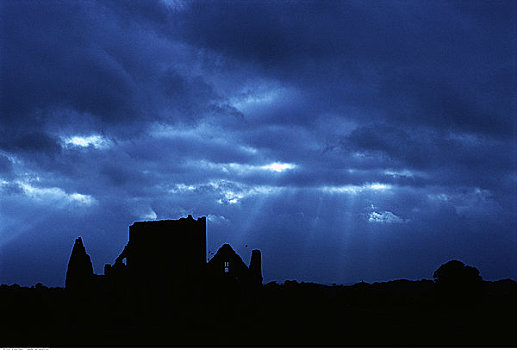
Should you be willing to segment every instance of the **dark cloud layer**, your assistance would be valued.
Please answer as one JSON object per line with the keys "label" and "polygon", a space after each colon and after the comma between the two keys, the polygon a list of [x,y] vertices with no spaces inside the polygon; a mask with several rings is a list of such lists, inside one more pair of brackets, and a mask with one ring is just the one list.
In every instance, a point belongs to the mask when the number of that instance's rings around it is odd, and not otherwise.
{"label": "dark cloud layer", "polygon": [[448,259],[459,259],[478,267],[485,279],[517,278],[516,197],[517,193],[516,50],[515,44],[517,5],[512,1],[484,2],[443,1],[427,2],[215,1],[161,1],[135,2],[6,1],[1,4],[0,123],[0,283],[62,285],[73,238],[81,234],[98,272],[118,254],[127,239],[127,226],[134,221],[177,217],[189,214],[208,216],[209,255],[227,241],[247,260],[252,248],[262,248],[265,280],[297,279],[332,283],[430,277],[435,268]]}

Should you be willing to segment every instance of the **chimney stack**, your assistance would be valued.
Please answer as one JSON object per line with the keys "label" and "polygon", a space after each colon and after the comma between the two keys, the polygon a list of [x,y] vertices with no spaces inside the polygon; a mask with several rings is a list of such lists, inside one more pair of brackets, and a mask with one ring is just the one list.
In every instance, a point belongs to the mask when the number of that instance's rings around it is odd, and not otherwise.
{"label": "chimney stack", "polygon": [[257,284],[261,285],[263,280],[262,276],[261,267],[261,251],[256,249],[252,251],[252,254],[249,269],[257,283]]}

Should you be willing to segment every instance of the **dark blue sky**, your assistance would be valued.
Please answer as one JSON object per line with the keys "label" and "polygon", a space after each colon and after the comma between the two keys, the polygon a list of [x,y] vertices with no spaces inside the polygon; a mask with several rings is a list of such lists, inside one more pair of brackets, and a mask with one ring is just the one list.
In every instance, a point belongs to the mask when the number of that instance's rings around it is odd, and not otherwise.
{"label": "dark blue sky", "polygon": [[252,248],[262,249],[264,281],[294,279],[327,283],[430,278],[437,266],[453,258],[477,267],[485,279],[517,278],[517,38],[517,3],[513,1],[164,1],[2,1],[0,10],[1,36],[0,66],[0,283],[63,285],[66,266],[75,237],[81,235],[98,274],[105,263],[112,263],[127,241],[129,225],[136,220],[176,218],[189,214],[208,217],[208,248],[211,253],[228,241],[248,263]]}

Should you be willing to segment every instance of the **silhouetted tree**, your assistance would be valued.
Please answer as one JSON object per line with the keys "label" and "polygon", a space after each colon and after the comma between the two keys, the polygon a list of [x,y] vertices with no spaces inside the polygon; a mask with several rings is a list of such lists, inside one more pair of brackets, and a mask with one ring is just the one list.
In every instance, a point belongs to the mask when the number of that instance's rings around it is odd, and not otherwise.
{"label": "silhouetted tree", "polygon": [[480,296],[482,285],[482,279],[478,270],[474,267],[466,265],[462,262],[457,260],[452,260],[442,265],[434,272],[433,277],[435,281],[440,299],[447,302],[454,303],[459,305],[472,302],[472,301]]}
{"label": "silhouetted tree", "polygon": [[433,277],[438,285],[454,287],[461,286],[470,286],[479,285],[482,280],[478,270],[474,267],[469,266],[460,261],[456,260],[452,260],[442,265],[434,272]]}

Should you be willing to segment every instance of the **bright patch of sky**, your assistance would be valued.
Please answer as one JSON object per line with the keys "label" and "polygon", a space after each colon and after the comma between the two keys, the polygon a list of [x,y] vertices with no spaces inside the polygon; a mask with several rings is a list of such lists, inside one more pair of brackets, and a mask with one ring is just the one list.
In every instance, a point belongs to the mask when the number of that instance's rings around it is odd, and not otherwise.
{"label": "bright patch of sky", "polygon": [[229,220],[225,217],[221,215],[208,214],[207,217],[206,215],[208,221],[215,224],[220,224],[229,223]]}
{"label": "bright patch of sky", "polygon": [[155,220],[157,219],[157,215],[155,211],[151,209],[149,209],[149,211],[141,216],[143,220]]}
{"label": "bright patch of sky", "polygon": [[287,163],[275,162],[268,164],[259,166],[255,165],[236,163],[217,163],[206,161],[196,161],[196,166],[205,168],[212,169],[220,170],[226,173],[244,173],[256,171],[265,171],[263,170],[279,173],[289,170],[295,169],[297,165],[293,163]]}
{"label": "bright patch of sky", "polygon": [[373,223],[391,224],[396,223],[404,223],[409,221],[401,218],[389,211],[385,211],[379,212],[374,211],[370,213],[369,212],[368,222]]}
{"label": "bright patch of sky", "polygon": [[[168,191],[175,194],[194,191],[215,192],[220,196],[216,201],[220,204],[234,204],[238,203],[243,199],[251,196],[272,194],[287,188],[279,186],[256,185],[252,186],[237,182],[220,179],[211,181],[207,183],[193,184],[188,185],[183,183],[176,184]],[[364,191],[382,192],[391,189],[393,185],[378,183],[367,183],[362,185],[328,186],[319,187],[319,190],[329,193],[340,193],[357,194]]]}
{"label": "bright patch of sky", "polygon": [[104,149],[110,147],[110,141],[99,135],[91,135],[89,136],[74,136],[63,138],[62,140],[66,148],[79,147],[83,148],[91,146],[97,149]]}
{"label": "bright patch of sky", "polygon": [[178,184],[176,184],[174,188],[168,191],[171,193],[177,193],[181,192],[192,191],[196,189],[196,187],[192,185]]}
{"label": "bright patch of sky", "polygon": [[83,205],[89,206],[95,203],[97,201],[91,196],[78,193],[74,193],[67,195],[69,200],[80,204]]}
{"label": "bright patch of sky", "polygon": [[283,187],[279,187],[263,185],[248,185],[238,182],[237,182],[220,179],[193,185],[179,184],[175,184],[173,188],[168,191],[172,194],[190,192],[195,190],[206,193],[212,192],[216,194],[216,202],[220,204],[236,204],[246,198],[255,196],[271,194],[283,189]]}
{"label": "bright patch of sky", "polygon": [[296,166],[295,164],[287,163],[275,163],[277,162],[274,163],[260,167],[263,169],[269,170],[277,172],[282,172],[286,170],[294,169]]}
{"label": "bright patch of sky", "polygon": [[85,206],[90,206],[96,203],[96,199],[89,195],[82,194],[78,193],[74,193],[68,194],[63,189],[56,187],[35,187],[28,183],[18,181],[16,184],[21,188],[25,195],[33,199],[43,201],[58,201],[63,200],[67,202]]}
{"label": "bright patch of sky", "polygon": [[284,88],[266,88],[268,89],[256,90],[249,90],[237,95],[231,102],[234,107],[244,112],[248,111],[254,108],[272,104],[279,99],[283,99],[287,98],[287,90]]}
{"label": "bright patch of sky", "polygon": [[389,169],[384,171],[384,174],[395,178],[400,177],[405,177],[412,178],[414,177],[414,173],[412,171],[405,169],[399,170],[395,170]]}
{"label": "bright patch of sky", "polygon": [[282,188],[277,187],[260,185],[258,186],[250,186],[239,183],[230,182],[226,181],[216,181],[209,183],[212,187],[220,192],[223,198],[218,199],[218,203],[222,204],[226,203],[231,204],[236,204],[241,200],[245,198],[259,195],[263,195],[270,194],[275,191]]}
{"label": "bright patch of sky", "polygon": [[445,202],[446,201],[450,200],[451,198],[450,196],[444,193],[440,193],[438,194],[428,194],[427,197],[432,200],[443,201]]}
{"label": "bright patch of sky", "polygon": [[235,204],[239,202],[243,197],[244,199],[244,195],[241,191],[241,193],[237,193],[232,191],[224,191],[222,194],[224,195],[224,199],[218,199],[218,203],[222,204],[224,203]]}
{"label": "bright patch of sky", "polygon": [[391,189],[392,185],[388,184],[376,183],[369,183],[358,186],[359,185],[330,186],[325,186],[321,187],[321,191],[332,193],[347,193],[354,194],[359,193],[365,191],[383,191]]}
{"label": "bright patch of sky", "polygon": [[255,148],[248,146],[239,146],[239,148],[248,153],[253,154],[257,154],[258,150]]}
{"label": "bright patch of sky", "polygon": [[185,125],[180,124],[176,125],[173,125],[161,123],[153,123],[149,128],[149,134],[154,137],[165,138],[176,138],[180,137],[195,138],[210,136],[210,139],[218,133],[213,127],[211,127],[205,123],[199,123],[193,127],[192,126],[188,127]]}

